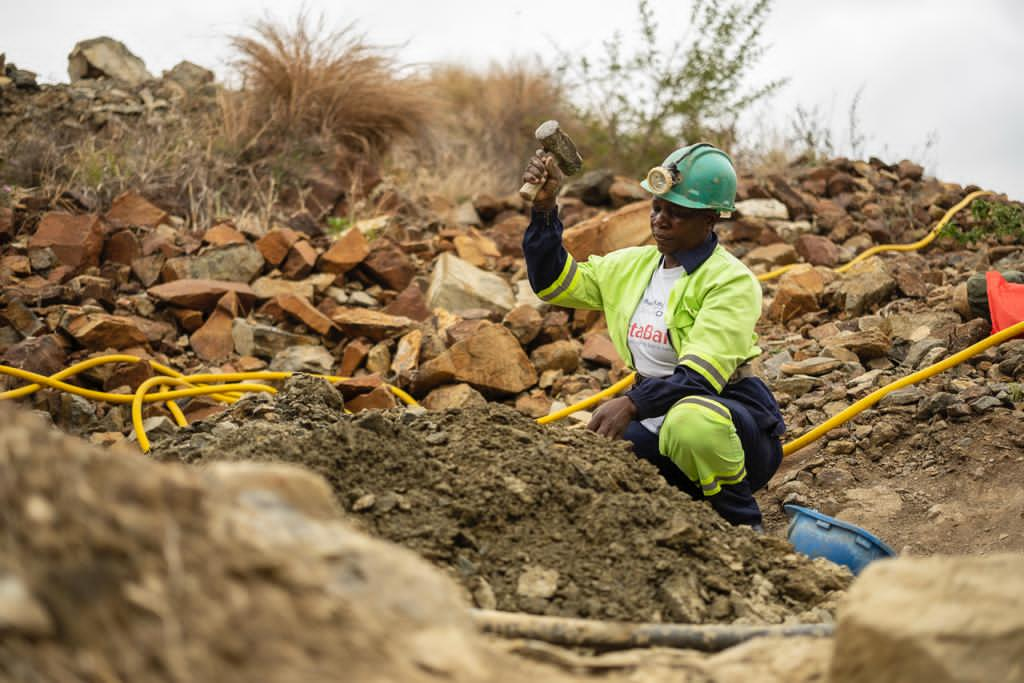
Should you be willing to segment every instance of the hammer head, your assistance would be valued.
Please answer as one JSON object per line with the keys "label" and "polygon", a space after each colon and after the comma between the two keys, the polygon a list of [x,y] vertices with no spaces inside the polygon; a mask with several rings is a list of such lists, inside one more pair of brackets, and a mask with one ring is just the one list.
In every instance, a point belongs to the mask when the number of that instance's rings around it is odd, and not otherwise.
{"label": "hammer head", "polygon": [[561,171],[567,175],[574,175],[582,168],[582,159],[578,152],[574,143],[565,132],[561,130],[557,121],[550,120],[541,124],[535,131],[535,136],[545,151],[553,155]]}

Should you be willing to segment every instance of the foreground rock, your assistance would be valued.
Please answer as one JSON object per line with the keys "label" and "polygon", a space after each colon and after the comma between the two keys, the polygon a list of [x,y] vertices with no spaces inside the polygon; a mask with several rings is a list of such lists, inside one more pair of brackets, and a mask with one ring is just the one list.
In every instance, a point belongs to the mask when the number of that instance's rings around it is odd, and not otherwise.
{"label": "foreground rock", "polygon": [[832,683],[882,683],[925,680],[931,683],[952,683],[962,681],[1024,681],[1024,556],[1000,555],[986,558],[938,557],[873,563],[856,581],[841,609],[832,668]]}
{"label": "foreground rock", "polygon": [[367,537],[339,520],[331,493],[322,479],[298,468],[237,464],[192,471],[177,467],[160,467],[130,452],[107,453],[49,429],[0,405],[4,429],[0,434],[0,493],[10,506],[0,520],[0,553],[7,561],[0,573],[0,673],[25,681],[16,671],[33,671],[35,680],[90,680],[99,669],[108,680],[284,681],[307,680],[436,680],[439,674],[458,680],[493,680],[489,671],[500,671],[473,631],[453,584],[412,553]]}

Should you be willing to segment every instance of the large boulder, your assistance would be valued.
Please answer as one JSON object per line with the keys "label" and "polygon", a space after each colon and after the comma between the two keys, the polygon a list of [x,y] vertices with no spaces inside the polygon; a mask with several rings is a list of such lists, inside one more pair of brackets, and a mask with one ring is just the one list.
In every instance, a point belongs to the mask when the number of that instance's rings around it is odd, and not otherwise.
{"label": "large boulder", "polygon": [[453,345],[449,350],[421,366],[415,382],[418,391],[426,391],[438,385],[453,382],[464,382],[484,393],[492,396],[514,394],[527,389],[537,383],[537,373],[514,335],[503,326],[484,322],[473,334]]}
{"label": "large boulder", "polygon": [[3,636],[3,670],[16,672],[10,680],[211,681],[404,681],[408,682],[526,680],[527,676],[497,676],[514,662],[488,650],[471,623],[464,600],[449,577],[412,552],[365,535],[343,519],[328,483],[304,468],[277,464],[219,463],[200,469],[154,462],[122,448],[102,449],[62,434],[0,404],[0,495],[8,507],[0,519],[0,632]]}
{"label": "large boulder", "polygon": [[148,71],[143,61],[131,52],[124,44],[109,37],[99,37],[79,42],[75,45],[68,57],[68,73],[72,83],[84,79],[110,78],[134,87],[154,78]]}
{"label": "large boulder", "polygon": [[515,297],[511,287],[504,279],[497,275],[480,269],[450,253],[445,251],[436,261],[427,294],[428,305],[432,308],[442,308],[455,313],[482,308],[503,314],[507,313],[515,307]]}
{"label": "large boulder", "polygon": [[651,241],[650,217],[651,201],[640,201],[625,206],[613,212],[597,216],[583,221],[563,231],[563,244],[577,261],[584,261],[594,254],[603,255],[618,249],[646,244]]}
{"label": "large boulder", "polygon": [[958,683],[964,681],[1024,681],[1024,555],[998,555],[989,557],[956,557],[902,558],[871,563],[853,585],[840,608],[830,682],[835,683],[894,683],[908,681],[926,681],[930,683]]}
{"label": "large boulder", "polygon": [[98,265],[104,244],[104,232],[101,220],[96,214],[74,215],[57,212],[49,212],[44,215],[35,233],[31,238],[28,245],[30,250],[49,248],[60,263],[75,269]]}
{"label": "large boulder", "polygon": [[886,302],[895,290],[897,283],[886,268],[885,264],[879,257],[871,257],[854,265],[844,276],[830,285],[826,291],[826,296],[837,309],[844,310],[852,316],[862,315],[871,308]]}

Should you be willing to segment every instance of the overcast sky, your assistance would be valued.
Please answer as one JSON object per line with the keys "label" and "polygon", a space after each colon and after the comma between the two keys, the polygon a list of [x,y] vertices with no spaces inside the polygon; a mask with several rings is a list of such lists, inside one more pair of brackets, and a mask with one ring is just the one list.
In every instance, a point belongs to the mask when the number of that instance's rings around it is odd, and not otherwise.
{"label": "overcast sky", "polygon": [[[832,127],[841,152],[849,152],[847,116],[855,93],[861,91],[857,116],[866,141],[864,152],[891,162],[910,156],[942,180],[977,184],[1024,201],[1024,39],[1024,3],[1016,0],[975,0],[971,4],[946,0],[775,0],[764,34],[768,50],[756,73],[760,80],[789,77],[788,85],[757,113],[760,127],[787,131],[797,105],[814,109]],[[636,28],[636,4],[630,0],[603,3],[579,0],[510,0],[503,3],[462,0],[300,1],[184,0],[162,3],[130,1],[0,0],[0,50],[21,67],[36,71],[45,82],[67,81],[66,56],[76,41],[104,34],[123,41],[156,75],[185,58],[223,73],[230,53],[225,36],[244,31],[248,23],[269,13],[288,20],[304,7],[340,27],[355,20],[372,43],[400,45],[400,58],[406,62],[463,61],[481,65],[515,55],[549,54],[554,40],[564,49],[596,54],[602,41],[618,28],[629,38]],[[664,32],[685,31],[689,4],[681,0],[650,0]]]}

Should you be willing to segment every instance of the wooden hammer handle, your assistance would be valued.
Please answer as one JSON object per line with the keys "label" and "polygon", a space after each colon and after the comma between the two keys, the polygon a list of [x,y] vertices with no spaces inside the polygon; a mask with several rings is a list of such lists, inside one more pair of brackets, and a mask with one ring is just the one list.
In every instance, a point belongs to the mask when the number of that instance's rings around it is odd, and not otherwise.
{"label": "wooden hammer handle", "polygon": [[543,184],[547,180],[546,179],[541,183],[536,184],[532,183],[524,183],[519,190],[519,194],[521,198],[532,203]]}

